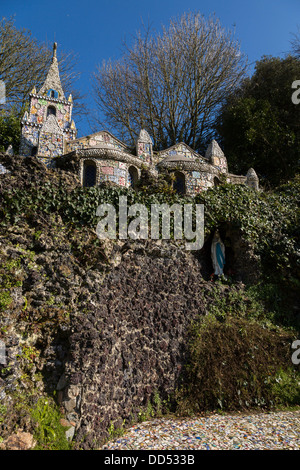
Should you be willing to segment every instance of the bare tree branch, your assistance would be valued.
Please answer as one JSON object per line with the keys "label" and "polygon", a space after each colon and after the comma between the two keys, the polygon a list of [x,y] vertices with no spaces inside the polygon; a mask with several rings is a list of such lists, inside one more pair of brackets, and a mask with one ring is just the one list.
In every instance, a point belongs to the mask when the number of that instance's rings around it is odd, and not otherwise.
{"label": "bare tree branch", "polygon": [[298,25],[298,32],[293,34],[293,38],[291,42],[293,54],[299,59],[300,59],[300,28]]}
{"label": "bare tree branch", "polygon": [[[31,34],[29,30],[19,30],[15,27],[13,18],[8,19],[4,18],[0,21],[0,79],[5,82],[6,90],[6,104],[2,111],[10,112],[12,108],[21,118],[27,105],[29,93],[35,86],[37,90],[42,86],[51,63],[52,53],[52,45],[44,44],[39,43]],[[71,93],[75,104],[74,109],[74,113],[77,117],[87,112],[83,103],[83,98],[74,85],[79,75],[76,71],[76,67],[77,59],[73,52],[65,52],[59,49],[59,64],[60,76],[63,88],[67,93]]]}
{"label": "bare tree branch", "polygon": [[131,47],[126,44],[121,59],[100,64],[93,76],[93,84],[94,94],[98,108],[104,117],[104,122],[117,133],[130,140],[133,144],[142,127],[147,129],[154,141],[154,147],[159,150],[182,140],[196,150],[201,150],[206,144],[212,133],[211,128],[213,121],[227,94],[239,85],[247,70],[247,60],[241,52],[233,33],[222,28],[218,19],[213,16],[206,19],[198,13],[186,14],[171,20],[168,28],[163,27],[160,34],[151,34],[149,29],[137,34]]}

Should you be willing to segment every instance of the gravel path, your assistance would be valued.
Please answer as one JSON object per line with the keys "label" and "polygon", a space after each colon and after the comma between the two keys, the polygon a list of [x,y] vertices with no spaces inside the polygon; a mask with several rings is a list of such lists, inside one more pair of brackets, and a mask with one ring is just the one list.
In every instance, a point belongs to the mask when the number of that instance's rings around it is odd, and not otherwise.
{"label": "gravel path", "polygon": [[156,419],[132,426],[123,436],[107,443],[101,448],[105,450],[195,450],[232,450],[236,449],[247,450],[300,450],[300,410],[296,411],[249,414],[223,415],[216,414],[204,417],[174,419],[164,418]]}

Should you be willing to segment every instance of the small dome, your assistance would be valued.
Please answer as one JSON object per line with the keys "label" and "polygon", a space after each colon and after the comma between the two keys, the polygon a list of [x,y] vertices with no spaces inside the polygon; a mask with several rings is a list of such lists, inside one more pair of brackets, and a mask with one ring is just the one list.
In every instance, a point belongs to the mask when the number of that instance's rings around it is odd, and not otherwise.
{"label": "small dome", "polygon": [[250,168],[247,173],[246,177],[248,178],[246,179],[258,179],[258,177],[254,169],[252,168]]}
{"label": "small dome", "polygon": [[138,136],[137,142],[149,143],[149,144],[153,145],[153,142],[149,134],[145,129],[141,129],[140,133],[139,134],[139,138]]}

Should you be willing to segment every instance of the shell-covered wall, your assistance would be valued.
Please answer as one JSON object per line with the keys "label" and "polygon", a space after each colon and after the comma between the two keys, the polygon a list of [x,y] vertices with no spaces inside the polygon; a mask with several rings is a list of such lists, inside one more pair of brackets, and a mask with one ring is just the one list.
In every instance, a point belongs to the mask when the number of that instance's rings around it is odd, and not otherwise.
{"label": "shell-covered wall", "polygon": [[192,195],[197,194],[202,191],[214,186],[214,174],[209,173],[205,172],[196,171],[192,171],[190,172],[186,172],[186,191],[188,195]]}
{"label": "shell-covered wall", "polygon": [[[64,147],[64,143],[76,137],[76,130],[73,121],[71,121],[72,109],[72,100],[62,100],[31,94],[30,105],[29,111],[24,114],[22,125],[22,131],[20,149],[20,154],[26,156],[32,155],[33,148],[37,146],[37,155],[41,158],[44,163],[49,164],[51,159],[65,153]],[[47,116],[49,106],[55,109],[55,123],[53,119],[54,115]],[[52,121],[49,124],[49,117],[52,117]]]}
{"label": "shell-covered wall", "polygon": [[190,147],[183,143],[179,143],[165,150],[159,152],[158,154],[158,158],[160,161],[165,158],[168,157],[177,155],[181,156],[185,158],[196,158],[203,163],[207,161],[201,156],[191,149]]}
{"label": "shell-covered wall", "polygon": [[[84,176],[85,166],[93,162],[96,166],[96,185],[99,185],[104,182],[109,182],[114,183],[122,187],[131,187],[131,180],[129,172],[129,168],[133,166],[127,163],[119,161],[113,160],[103,160],[95,158],[94,159],[88,158],[81,160],[80,169],[80,178],[81,184],[84,184]],[[140,174],[140,170],[136,167],[134,167],[138,174]]]}
{"label": "shell-covered wall", "polygon": [[46,120],[47,114],[47,109],[49,105],[55,107],[56,111],[56,117],[59,125],[61,129],[65,129],[69,128],[71,119],[72,109],[72,103],[68,101],[62,102],[51,100],[43,97],[39,97],[35,96],[37,97],[32,97],[31,102],[29,114],[29,121],[32,123],[42,124]]}
{"label": "shell-covered wall", "polygon": [[109,133],[105,131],[90,135],[71,141],[66,144],[66,154],[75,150],[81,150],[87,148],[92,148],[97,147],[103,145],[107,145],[112,148],[118,149],[124,151],[129,151],[125,144],[121,142]]}

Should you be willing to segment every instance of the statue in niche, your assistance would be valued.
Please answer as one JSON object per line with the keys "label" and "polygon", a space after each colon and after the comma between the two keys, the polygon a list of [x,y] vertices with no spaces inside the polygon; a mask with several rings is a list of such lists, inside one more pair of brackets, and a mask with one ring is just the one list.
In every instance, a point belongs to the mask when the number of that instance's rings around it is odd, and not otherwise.
{"label": "statue in niche", "polygon": [[222,276],[225,263],[225,247],[222,241],[219,233],[217,229],[214,235],[212,242],[211,249],[211,254],[214,271],[214,275],[218,276]]}

